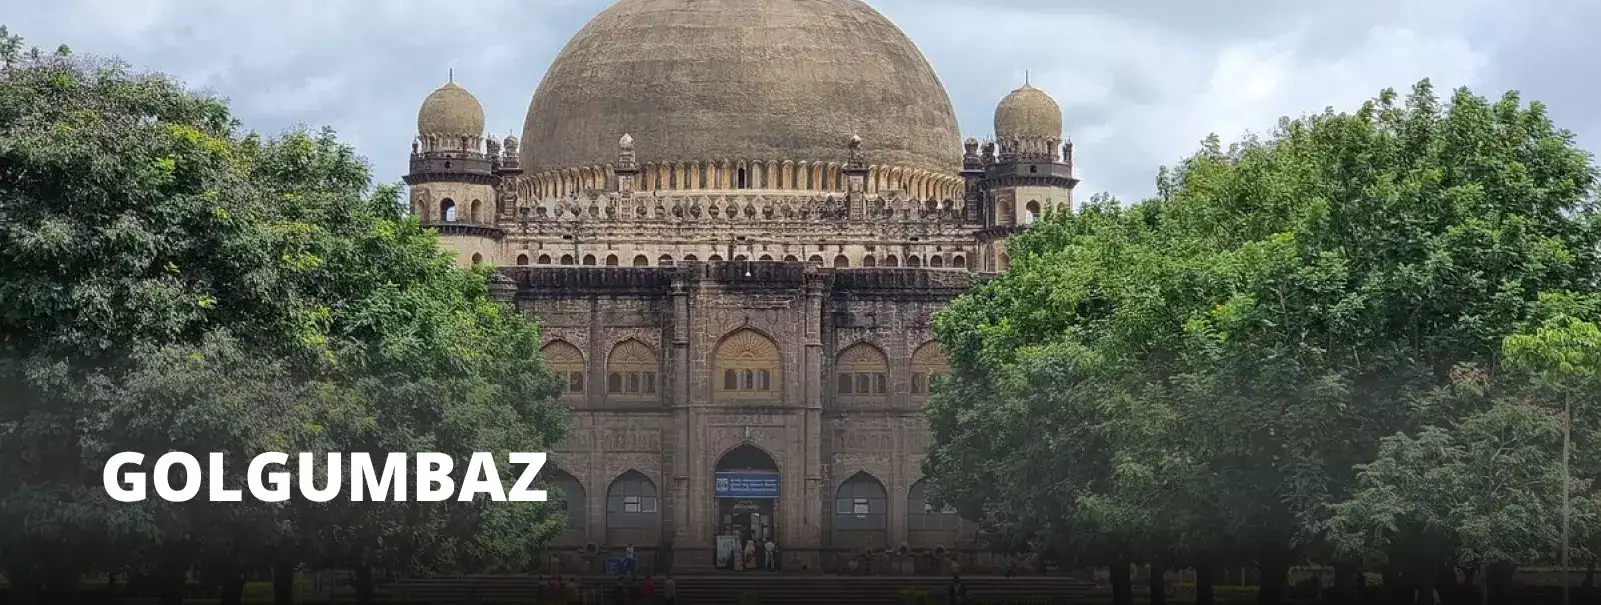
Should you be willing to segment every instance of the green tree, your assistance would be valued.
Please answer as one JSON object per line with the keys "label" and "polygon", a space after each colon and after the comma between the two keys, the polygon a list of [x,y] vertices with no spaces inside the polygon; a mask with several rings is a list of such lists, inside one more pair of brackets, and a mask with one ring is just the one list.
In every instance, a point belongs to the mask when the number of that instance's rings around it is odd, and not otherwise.
{"label": "green tree", "polygon": [[[1261,603],[1283,599],[1288,565],[1309,559],[1355,565],[1328,539],[1337,506],[1377,476],[1371,463],[1396,433],[1414,435],[1425,425],[1475,427],[1472,415],[1496,409],[1437,396],[1463,364],[1495,367],[1503,339],[1537,316],[1542,293],[1593,292],[1601,245],[1593,205],[1595,174],[1588,156],[1534,104],[1524,106],[1513,93],[1493,103],[1461,89],[1443,106],[1425,80],[1403,101],[1390,90],[1352,113],[1328,112],[1281,122],[1273,132],[1225,148],[1215,136],[1166,176],[1162,194],[1122,212],[1093,207],[1084,215],[1047,221],[1010,241],[1013,269],[953,302],[935,322],[953,365],[952,378],[929,404],[935,441],[926,469],[937,491],[980,520],[1034,515],[1055,544],[1117,544],[1126,554],[1100,558],[1152,561],[1188,552],[1191,564],[1254,563],[1262,573]],[[1050,478],[1004,470],[1020,448],[1034,461],[1056,461]],[[1434,578],[1386,568],[1387,584],[1404,591]],[[1098,406],[1069,401],[1081,384],[1095,386]],[[1122,520],[1103,531],[1083,524],[1107,518]],[[1164,488],[1177,497],[1152,497]]]}
{"label": "green tree", "polygon": [[398,212],[394,188],[372,188],[367,167],[330,132],[291,132],[275,139],[241,133],[222,102],[191,94],[167,77],[133,73],[118,63],[21,51],[20,41],[5,34],[0,95],[0,469],[0,564],[24,598],[68,599],[84,572],[115,571],[154,576],[174,601],[185,574],[202,571],[236,601],[243,568],[271,562],[282,572],[301,564],[410,573],[520,565],[558,527],[544,503],[290,503],[285,505],[111,502],[100,486],[101,467],[112,452],[132,450],[154,457],[169,450],[228,453],[230,486],[242,486],[246,461],[260,451],[443,452],[458,455],[456,481],[465,473],[468,452],[492,452],[543,451],[565,431],[565,409],[553,403],[557,382],[538,360],[538,326],[491,299],[491,272],[458,270],[430,232]]}

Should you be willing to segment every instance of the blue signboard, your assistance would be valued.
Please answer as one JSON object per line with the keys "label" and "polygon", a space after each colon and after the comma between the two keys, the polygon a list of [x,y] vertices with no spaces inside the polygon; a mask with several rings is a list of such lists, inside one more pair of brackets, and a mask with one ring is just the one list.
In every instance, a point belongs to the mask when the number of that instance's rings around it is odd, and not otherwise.
{"label": "blue signboard", "polygon": [[605,560],[605,571],[608,576],[623,576],[634,571],[634,560],[626,557],[610,557]]}
{"label": "blue signboard", "polygon": [[777,499],[779,495],[779,474],[770,472],[717,472],[715,480],[715,497],[720,498],[751,499]]}

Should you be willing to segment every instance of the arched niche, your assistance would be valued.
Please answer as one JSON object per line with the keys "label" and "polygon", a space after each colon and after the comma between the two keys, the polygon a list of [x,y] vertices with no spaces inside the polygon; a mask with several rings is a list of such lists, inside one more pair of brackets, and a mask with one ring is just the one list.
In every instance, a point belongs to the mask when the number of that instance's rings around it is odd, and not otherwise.
{"label": "arched niche", "polygon": [[780,400],[782,380],[782,356],[776,344],[768,337],[752,329],[746,328],[731,333],[718,344],[714,354],[713,390],[715,402],[771,402]]}
{"label": "arched niche", "polygon": [[911,546],[928,547],[951,543],[961,528],[962,521],[955,508],[947,504],[939,504],[931,500],[926,480],[919,480],[910,487],[907,498],[907,517],[908,541]]}
{"label": "arched niche", "polygon": [[564,519],[564,529],[555,540],[564,545],[582,545],[585,540],[587,524],[587,492],[580,481],[565,471],[547,465],[541,472],[548,490],[553,490],[548,495],[548,500],[551,504],[555,514]]}
{"label": "arched niche", "polygon": [[606,503],[606,543],[613,545],[632,545],[654,544],[660,540],[660,497],[656,486],[648,477],[636,470],[628,470],[617,477],[608,485]]}
{"label": "arched niche", "polygon": [[607,358],[607,378],[606,391],[608,399],[617,400],[649,401],[658,399],[659,395],[658,373],[660,369],[659,359],[654,350],[638,340],[628,339],[616,345]]}
{"label": "arched niche", "polygon": [[911,357],[910,378],[910,393],[914,401],[924,401],[932,392],[934,386],[940,377],[949,373],[947,360],[938,342],[934,341],[928,341],[917,348]]}
{"label": "arched niche", "polygon": [[835,357],[835,369],[834,392],[841,402],[862,402],[886,400],[888,395],[888,360],[884,352],[871,344],[863,342],[849,346]]}
{"label": "arched niche", "polygon": [[580,350],[568,342],[557,340],[549,343],[542,348],[541,356],[548,368],[562,378],[563,389],[560,398],[566,400],[581,400],[586,390],[586,378],[584,358]]}
{"label": "arched niche", "polygon": [[874,476],[864,471],[854,474],[839,485],[834,494],[832,516],[832,542],[835,547],[861,548],[887,548],[889,499],[884,484]]}

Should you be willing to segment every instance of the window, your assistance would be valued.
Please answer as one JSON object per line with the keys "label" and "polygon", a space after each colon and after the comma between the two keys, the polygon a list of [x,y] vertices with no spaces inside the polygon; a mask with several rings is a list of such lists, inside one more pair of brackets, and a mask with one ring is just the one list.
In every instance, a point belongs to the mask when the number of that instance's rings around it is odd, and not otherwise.
{"label": "window", "polygon": [[541,351],[541,357],[551,371],[564,378],[565,386],[563,393],[563,399],[580,398],[585,391],[585,367],[583,355],[576,347],[564,341],[556,340],[546,345]]}
{"label": "window", "polygon": [[642,474],[636,471],[628,471],[616,479],[608,489],[607,500],[607,516],[606,523],[608,528],[648,529],[656,526],[658,519],[658,497],[654,484]]}
{"label": "window", "polygon": [[949,371],[946,359],[937,341],[930,341],[917,348],[912,355],[911,370],[911,392],[914,398],[923,398],[932,393],[938,382],[938,378]]}
{"label": "window", "polygon": [[456,205],[451,199],[447,198],[441,202],[440,220],[443,222],[454,222],[457,220]]}
{"label": "window", "polygon": [[540,474],[549,477],[549,487],[559,491],[559,496],[554,493],[550,494],[550,499],[554,504],[558,514],[566,517],[568,529],[583,529],[585,520],[585,491],[580,483],[564,471],[547,466]]}
{"label": "window", "polygon": [[653,349],[638,340],[629,339],[615,346],[608,359],[608,379],[607,390],[608,394],[625,398],[653,398],[657,393],[657,374],[659,367],[658,359]]}
{"label": "window", "polygon": [[520,254],[515,261],[518,266],[527,266],[529,263],[529,259],[528,255],[524,254]]}
{"label": "window", "polygon": [[849,268],[849,262],[848,258],[844,255],[837,255],[834,260],[834,268]]}
{"label": "window", "polygon": [[568,266],[574,265],[574,259],[572,255],[562,255],[560,264]]}
{"label": "window", "polygon": [[674,266],[674,262],[673,258],[669,255],[664,254],[659,257],[658,261],[658,265],[662,267],[670,267]]}
{"label": "window", "polygon": [[605,266],[619,266],[619,259],[617,255],[613,254],[608,254],[605,260]]}
{"label": "window", "polygon": [[582,264],[586,266],[592,266],[596,265],[596,257],[591,254],[586,254],[583,258]]}
{"label": "window", "polygon": [[864,398],[879,399],[888,392],[888,364],[886,355],[878,348],[868,343],[860,342],[847,348],[835,358],[837,391],[843,400],[857,401]]}
{"label": "window", "polygon": [[731,334],[720,343],[715,353],[716,375],[721,375],[717,397],[724,399],[775,399],[778,395],[775,383],[781,363],[779,351],[773,342],[754,330],[744,329]]}
{"label": "window", "polygon": [[948,531],[960,529],[961,519],[955,508],[947,504],[937,505],[930,500],[925,482],[920,480],[911,487],[908,496],[908,529],[915,531],[924,530],[937,530]]}
{"label": "window", "polygon": [[835,497],[834,526],[835,530],[854,531],[866,530],[870,531],[887,529],[888,497],[881,482],[864,472],[854,475],[840,485]]}

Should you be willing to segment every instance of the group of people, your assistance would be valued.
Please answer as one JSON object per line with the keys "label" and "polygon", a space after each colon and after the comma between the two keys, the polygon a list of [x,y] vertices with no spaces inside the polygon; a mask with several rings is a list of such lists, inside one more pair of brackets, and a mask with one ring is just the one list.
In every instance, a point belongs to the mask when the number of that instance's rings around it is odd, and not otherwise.
{"label": "group of people", "polygon": [[770,537],[763,542],[758,542],[755,538],[745,539],[743,549],[736,549],[729,553],[729,568],[738,571],[757,569],[772,570],[778,570],[780,558],[778,554],[778,546]]}
{"label": "group of people", "polygon": [[[615,605],[675,605],[677,596],[677,583],[669,574],[660,582],[648,575],[642,578],[631,573],[618,577],[612,596]],[[576,576],[570,578],[551,576],[548,580],[541,576],[535,578],[535,602],[545,604],[580,605],[584,603],[581,578]]]}

